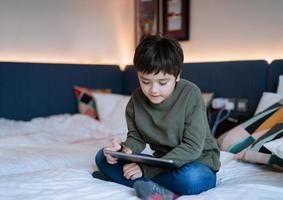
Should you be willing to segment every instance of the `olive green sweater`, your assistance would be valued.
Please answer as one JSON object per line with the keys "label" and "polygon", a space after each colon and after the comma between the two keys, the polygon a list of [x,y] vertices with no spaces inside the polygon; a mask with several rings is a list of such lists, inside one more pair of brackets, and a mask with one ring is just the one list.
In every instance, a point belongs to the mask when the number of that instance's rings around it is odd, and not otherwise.
{"label": "olive green sweater", "polygon": [[[214,171],[218,171],[220,167],[219,157],[220,153],[217,145],[211,134],[207,120],[206,109],[201,94],[200,89],[192,83],[186,80],[181,79],[176,85],[172,95],[159,104],[154,104],[150,102],[140,89],[137,89],[132,95],[126,109],[126,116],[128,128],[128,133],[126,141],[121,144],[123,148],[128,147],[135,153],[141,153],[144,149],[147,142],[154,151],[154,156],[166,159],[173,159],[179,167],[187,163],[194,162],[202,163],[208,166]],[[168,169],[163,169],[144,165],[140,165],[143,171],[144,177],[151,178],[162,172],[168,171]]]}

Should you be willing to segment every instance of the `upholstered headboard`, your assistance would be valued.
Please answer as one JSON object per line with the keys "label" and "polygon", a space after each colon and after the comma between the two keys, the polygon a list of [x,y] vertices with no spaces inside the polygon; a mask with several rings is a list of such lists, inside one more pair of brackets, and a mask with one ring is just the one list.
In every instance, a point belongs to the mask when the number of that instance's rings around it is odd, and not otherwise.
{"label": "upholstered headboard", "polygon": [[279,60],[274,60],[270,65],[268,73],[268,91],[275,92],[276,92],[279,80],[279,76],[282,75],[283,75],[283,59]]}
{"label": "upholstered headboard", "polygon": [[248,99],[248,110],[247,114],[251,116],[254,112],[258,104],[258,102],[262,94],[266,90],[267,80],[267,75],[268,65],[266,61],[258,61],[240,61],[222,62],[200,63],[195,63],[185,64],[184,68],[183,77],[188,79],[195,83],[200,87],[203,92],[213,92],[216,97],[220,97],[242,99]]}
{"label": "upholstered headboard", "polygon": [[[261,60],[257,60],[255,61],[241,61],[219,62],[193,63],[185,63],[183,66],[182,75],[181,73],[182,78],[188,79],[198,85],[203,92],[213,92],[216,97],[235,98],[248,99],[248,111],[245,115],[252,115],[256,108],[259,100],[262,94],[266,89],[267,82],[267,78],[268,62]],[[125,93],[131,93],[138,85],[138,80],[132,66],[127,66],[127,67],[123,75],[123,85],[127,86],[124,90]]]}
{"label": "upholstered headboard", "polygon": [[0,62],[0,118],[4,118],[20,120],[29,120],[35,117],[42,117],[55,114],[70,113],[77,113],[77,107],[76,100],[74,96],[73,87],[77,85],[82,86],[105,89],[109,88],[115,93],[122,93],[122,75],[118,66],[114,65],[88,65],[66,64],[53,64],[31,63],[14,63]]}
{"label": "upholstered headboard", "polygon": [[[4,118],[20,120],[29,120],[35,117],[42,117],[55,114],[70,113],[77,113],[77,103],[72,89],[76,85],[101,89],[111,89],[113,93],[130,94],[139,86],[138,80],[133,66],[127,66],[126,70],[122,72],[117,65],[92,65],[70,64],[53,64],[31,63],[16,63],[0,62],[0,118]],[[201,88],[202,92],[213,92],[215,97],[234,98],[241,98],[248,99],[248,112],[244,115],[252,115],[254,112],[261,96],[264,91],[276,91],[279,74],[283,74],[283,60],[277,60],[268,65],[266,61],[260,60],[254,61],[241,61],[219,62],[193,63],[185,63],[183,67],[182,77],[195,83]]]}

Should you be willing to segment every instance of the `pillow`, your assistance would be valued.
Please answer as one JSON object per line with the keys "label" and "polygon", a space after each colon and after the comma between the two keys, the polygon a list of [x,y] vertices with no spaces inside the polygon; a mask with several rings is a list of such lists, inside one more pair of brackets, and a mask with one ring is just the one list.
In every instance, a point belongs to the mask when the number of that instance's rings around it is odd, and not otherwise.
{"label": "pillow", "polygon": [[270,151],[275,155],[282,159],[283,159],[283,137],[266,143],[264,145],[265,149],[266,148]]}
{"label": "pillow", "polygon": [[234,153],[238,153],[246,148],[253,143],[259,138],[265,134],[275,125],[279,123],[283,123],[283,99],[281,101],[271,106],[264,111],[254,116],[248,120],[223,134],[217,139],[219,145],[222,150]]}
{"label": "pillow", "polygon": [[277,94],[281,95],[282,97],[283,95],[283,75],[280,75],[279,78],[279,83],[277,89]]}
{"label": "pillow", "polygon": [[97,111],[96,104],[95,100],[92,95],[93,92],[107,93],[111,93],[111,90],[109,89],[97,89],[82,87],[76,86],[74,87],[74,91],[78,104],[78,111],[82,114],[84,114],[96,119],[99,120],[98,112]]}
{"label": "pillow", "polygon": [[118,129],[125,130],[124,127],[126,127],[126,122],[125,113],[127,104],[130,98],[130,96],[123,95],[117,94],[106,94],[93,92],[93,94],[92,94],[96,101],[97,109],[101,122],[104,122],[108,124],[110,128],[114,129]]}
{"label": "pillow", "polygon": [[251,145],[249,147],[238,153],[237,153],[235,157],[240,160],[253,163],[265,164],[270,165],[277,169],[282,170],[283,170],[283,159],[274,154],[265,147],[265,143],[266,144],[271,141],[274,141],[279,138],[283,138],[283,123],[280,123],[275,125],[268,131],[260,137]]}
{"label": "pillow", "polygon": [[202,96],[206,107],[208,107],[210,104],[212,100],[214,93],[202,93]]}
{"label": "pillow", "polygon": [[281,95],[274,93],[268,92],[264,92],[260,100],[254,115],[255,115],[261,112],[282,99],[283,99],[283,95]]}

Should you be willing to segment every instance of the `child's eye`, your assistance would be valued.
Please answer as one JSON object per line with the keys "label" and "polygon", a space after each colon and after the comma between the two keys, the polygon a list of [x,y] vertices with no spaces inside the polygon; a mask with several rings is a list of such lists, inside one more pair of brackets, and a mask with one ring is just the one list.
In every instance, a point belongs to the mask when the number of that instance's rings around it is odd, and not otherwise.
{"label": "child's eye", "polygon": [[167,84],[167,82],[161,82],[158,84],[162,85],[162,86]]}
{"label": "child's eye", "polygon": [[148,85],[150,83],[146,81],[142,81],[143,84]]}

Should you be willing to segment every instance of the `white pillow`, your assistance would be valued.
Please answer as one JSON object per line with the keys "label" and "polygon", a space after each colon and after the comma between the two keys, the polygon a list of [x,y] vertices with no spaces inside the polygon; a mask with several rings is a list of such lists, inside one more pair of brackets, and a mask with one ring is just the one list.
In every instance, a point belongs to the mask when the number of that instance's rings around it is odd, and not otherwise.
{"label": "white pillow", "polygon": [[202,96],[206,107],[208,107],[213,97],[214,93],[202,93]]}
{"label": "white pillow", "polygon": [[101,122],[106,123],[110,126],[109,127],[116,131],[127,131],[125,112],[127,104],[130,98],[130,96],[115,94],[95,93],[94,91],[93,96],[96,102],[97,109],[100,119]]}
{"label": "white pillow", "polygon": [[[121,131],[126,129],[126,125],[125,112],[127,104],[130,98],[130,96],[122,95],[118,94],[100,93],[93,92],[93,94],[92,94],[94,98],[96,103],[97,109],[100,119],[101,122],[106,123],[110,126],[113,130],[118,131],[118,129]],[[204,100],[206,106],[208,106],[212,99],[213,95],[213,93],[202,93],[202,96]]]}
{"label": "white pillow", "polygon": [[[126,125],[125,112],[127,104],[130,98],[130,96],[117,94],[101,93],[99,93],[93,92],[93,96],[95,100],[97,108],[98,113],[100,118],[100,121],[104,123],[109,123],[109,127],[110,125],[113,129],[115,129],[127,126]],[[208,106],[212,99],[213,95],[213,93],[202,93],[202,96],[204,100],[206,106]]]}
{"label": "white pillow", "polygon": [[283,95],[283,75],[280,75],[279,78],[279,83],[277,89],[277,94],[281,95],[282,97]]}
{"label": "white pillow", "polygon": [[281,95],[274,93],[268,92],[264,92],[260,100],[256,110],[254,114],[255,115],[263,111],[275,103],[279,101],[283,98],[283,95]]}
{"label": "white pillow", "polygon": [[279,139],[274,140],[270,142],[264,144],[265,147],[275,155],[281,158],[282,160],[283,158],[283,138],[279,138]]}

